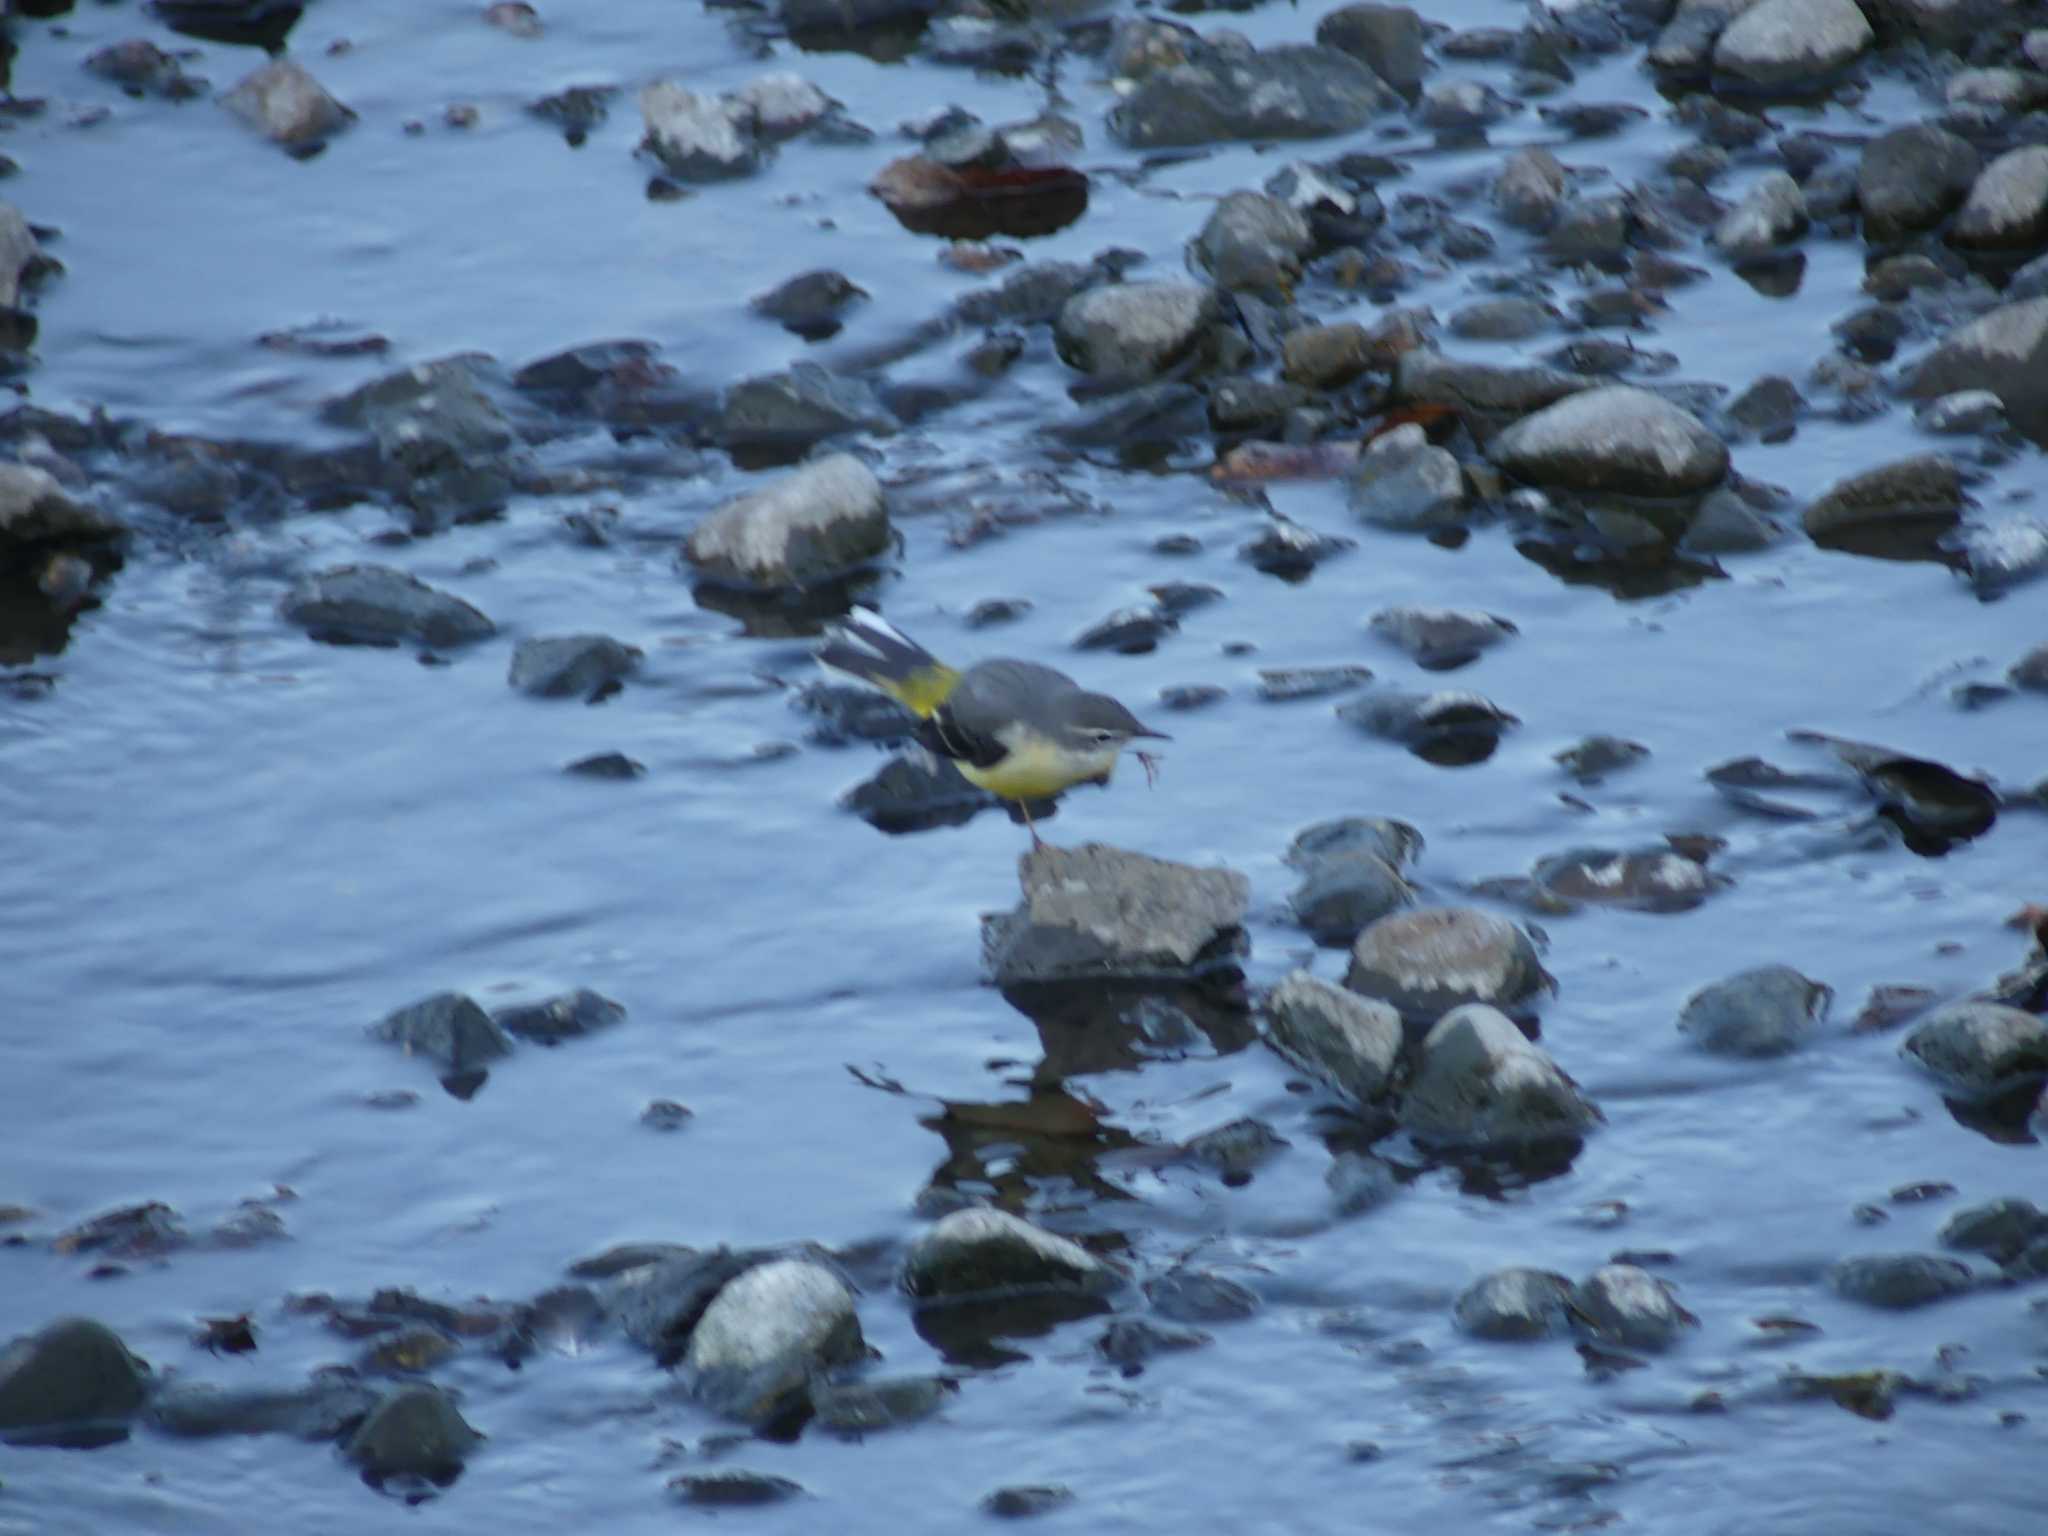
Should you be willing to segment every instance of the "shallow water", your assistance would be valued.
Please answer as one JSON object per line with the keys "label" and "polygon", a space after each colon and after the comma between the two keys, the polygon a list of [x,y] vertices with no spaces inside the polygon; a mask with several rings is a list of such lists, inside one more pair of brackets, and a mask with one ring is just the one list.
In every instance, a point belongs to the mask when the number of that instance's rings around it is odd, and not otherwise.
{"label": "shallow water", "polygon": [[[1352,527],[1338,484],[1273,486],[1275,508],[1360,546],[1291,587],[1233,557],[1264,519],[1187,468],[1157,475],[1065,461],[1060,481],[1096,509],[956,549],[953,512],[904,518],[888,614],[939,652],[1044,656],[1145,710],[1163,685],[1222,683],[1225,704],[1173,717],[1163,780],[1071,795],[1047,833],[1246,871],[1254,889],[1251,980],[1342,966],[1283,920],[1291,835],[1336,814],[1400,816],[1429,839],[1419,878],[1435,900],[1564,848],[1715,832],[1733,887],[1677,917],[1594,911],[1544,921],[1559,989],[1542,1037],[1609,1117],[1566,1175],[1488,1199],[1435,1169],[1365,1216],[1335,1217],[1323,1181],[1331,1119],[1264,1050],[1193,1051],[1071,1081],[1125,1135],[1165,1143],[1252,1114],[1292,1144],[1242,1189],[1190,1167],[1104,1159],[1121,1202],[1044,1182],[1030,1209],[1062,1230],[1114,1234],[1141,1276],[1189,1253],[1259,1292],[1261,1312],[1126,1381],[1098,1361],[1087,1322],[1017,1345],[1027,1361],[968,1378],[938,1421],[849,1445],[816,1434],[711,1458],[718,1426],[616,1334],[517,1372],[472,1356],[436,1373],[490,1441],[425,1517],[443,1528],[666,1529],[674,1472],[735,1463],[798,1479],[812,1500],[744,1513],[750,1528],[955,1531],[996,1485],[1059,1481],[1079,1496],[1046,1529],[1550,1529],[1624,1522],[1668,1532],[2014,1531],[2043,1506],[2048,1334],[2025,1291],[1988,1290],[1914,1314],[1871,1313],[1831,1294],[1826,1267],[1854,1252],[1923,1249],[1958,1204],[2046,1189],[2038,1144],[2001,1145],[1958,1125],[1888,1036],[1846,1030],[1872,984],[1971,991],[2019,958],[2006,913],[2043,893],[2048,817],[2018,811],[1940,861],[1738,815],[1701,778],[1729,757],[1822,767],[1789,728],[1876,740],[2018,788],[2048,777],[2039,699],[1964,713],[1947,696],[2045,638],[2037,591],[1982,604],[1947,570],[1828,554],[1797,536],[1700,587],[1634,604],[1551,578],[1489,525],[1456,550]],[[57,658],[49,698],[0,700],[3,1203],[31,1206],[33,1242],[0,1251],[0,1337],[84,1312],[179,1379],[284,1386],[355,1348],[283,1307],[292,1292],[524,1298],[612,1242],[903,1244],[922,1228],[912,1203],[948,1155],[938,1108],[1025,1098],[1041,1037],[979,974],[978,913],[1010,903],[1024,831],[1000,818],[890,839],[834,806],[880,756],[811,746],[783,688],[811,675],[802,642],[753,640],[693,600],[672,551],[697,514],[751,481],[729,467],[627,496],[520,497],[504,519],[387,550],[380,507],[142,542]],[[155,27],[132,6],[19,25],[14,91],[51,102],[0,143],[24,168],[7,188],[69,270],[42,298],[33,401],[205,434],[308,439],[317,403],[404,363],[481,349],[512,365],[587,339],[646,336],[691,378],[715,384],[905,332],[980,280],[949,274],[863,190],[909,118],[954,100],[999,123],[1042,108],[1033,83],[786,47],[756,59],[717,13],[652,1],[547,9],[544,40],[506,38],[462,6],[313,6],[292,49],[363,121],[305,164],[260,145],[211,103],[131,102],[77,67],[95,47]],[[341,1529],[389,1518],[329,1448],[273,1438],[180,1443],[147,1433],[89,1455],[0,1449],[0,1532]],[[1650,1367],[1596,1383],[1567,1344],[1483,1345],[1453,1331],[1449,1303],[1472,1278],[1511,1263],[1584,1274],[1620,1249],[1657,1251],[1703,1328]],[[794,67],[880,134],[865,148],[788,147],[761,177],[648,202],[632,90],[659,74],[720,88]],[[1772,370],[1802,377],[1859,293],[1861,249],[1811,238],[1799,296],[1767,300],[1716,263],[1644,340],[1731,393]],[[463,1104],[363,1028],[427,992],[466,990],[489,1007],[580,985],[626,1004],[625,1026],[551,1051],[526,1046]],[[482,606],[502,634],[436,668],[397,652],[316,646],[275,614],[294,573],[385,558]],[[1402,686],[1475,687],[1524,721],[1485,765],[1449,772],[1356,733],[1321,703],[1260,703],[1257,668],[1353,661]],[[1020,491],[1067,380],[1042,333],[995,393],[878,445],[883,477]],[[1033,258],[1135,247],[1165,276],[1217,197],[1296,157],[1230,146],[1128,185],[1097,175],[1089,214]],[[1699,985],[1777,959],[1836,989],[1824,1037],[1787,1061],[1732,1066],[1687,1050],[1672,1021]],[[198,1233],[280,1184],[290,1241],[239,1251],[188,1250],[101,1281],[41,1239],[103,1210],[154,1198]],[[536,703],[504,686],[517,639],[594,628],[645,648],[644,673],[601,707]],[[1809,421],[1789,445],[1738,447],[1737,468],[1799,496],[1923,444],[1899,409],[1855,428]],[[1521,637],[1435,683],[1364,630],[1367,615],[1403,602],[1485,609],[1513,619]],[[1945,1345],[1980,1387],[1956,1402],[1906,1395],[1887,1424],[1772,1391],[1781,1370],[1937,1372]],[[1081,627],[1165,580],[1212,582],[1227,592],[1150,656],[1060,655]],[[839,341],[814,350],[744,311],[749,294],[827,264],[874,294]],[[261,350],[254,337],[327,317],[392,338],[386,358],[314,361]],[[1618,137],[1558,149],[1628,184],[1690,136],[1659,113]],[[628,88],[578,151],[519,103],[593,79]],[[1650,761],[1589,791],[1565,781],[1550,755],[1595,730],[1649,743]],[[860,1309],[891,1373],[941,1367],[886,1283]],[[1109,93],[1076,58],[1061,76],[1095,168],[1134,164],[1101,130]],[[1572,97],[1660,105],[1630,51],[1582,66]],[[1921,109],[1882,79],[1859,108],[1778,117],[1861,134]],[[217,1359],[189,1345],[195,1317],[245,1312],[261,1329],[257,1356]],[[1473,184],[1497,152],[1420,153],[1394,192]],[[2048,484],[2030,451],[1974,489],[1993,514]],[[615,500],[625,534],[608,550],[573,547],[558,517]],[[1314,17],[1275,6],[1227,21],[1262,42],[1306,39]],[[614,749],[649,767],[630,785],[562,776],[563,763]],[[957,616],[987,596],[1030,598],[1024,621],[970,634]],[[1790,1312],[1823,1330],[1790,1348],[1759,1348],[1750,1319]],[[1433,11],[1448,25],[1516,25],[1516,7],[1466,0]],[[206,44],[193,70],[226,87],[259,56]],[[1401,300],[1454,309],[1471,278],[1456,268]],[[695,1111],[674,1137],[637,1123],[660,1096]],[[1955,1185],[1948,1201],[1885,1205],[1888,1190],[1922,1180]],[[1532,113],[1503,124],[1496,146],[1547,139]],[[477,102],[478,129],[443,128],[449,101]],[[1503,68],[1446,61],[1437,72],[1506,82]],[[1199,536],[1198,556],[1155,554],[1166,533]],[[418,1104],[380,1112],[364,1096],[402,1087]]]}

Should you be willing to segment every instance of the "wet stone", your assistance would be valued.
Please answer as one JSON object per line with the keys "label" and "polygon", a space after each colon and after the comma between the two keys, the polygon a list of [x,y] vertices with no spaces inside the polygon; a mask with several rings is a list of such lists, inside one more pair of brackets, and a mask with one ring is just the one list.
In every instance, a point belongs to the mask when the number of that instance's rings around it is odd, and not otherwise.
{"label": "wet stone", "polygon": [[1400,1014],[1387,1003],[1365,998],[1321,980],[1306,971],[1294,971],[1266,998],[1265,1011],[1269,1020],[1268,1039],[1278,1051],[1363,1106],[1384,1098],[1393,1081],[1405,1037]]}
{"label": "wet stone", "polygon": [[1623,385],[1612,385],[1585,391],[1550,406],[1503,432],[1488,448],[1493,460],[1518,478],[1545,488],[1589,492],[1610,492],[1651,497],[1673,497],[1706,491],[1725,477],[1729,467],[1729,450],[1691,415],[1650,392]]}
{"label": "wet stone", "polygon": [[1316,26],[1315,42],[1357,58],[1384,82],[1405,97],[1414,98],[1430,66],[1425,53],[1425,26],[1417,11],[1404,6],[1356,2],[1325,13]]}
{"label": "wet stone", "polygon": [[1568,908],[1580,903],[1638,911],[1665,913],[1688,911],[1702,903],[1719,885],[1698,860],[1665,846],[1635,850],[1573,849],[1544,857],[1532,868],[1533,885]]}
{"label": "wet stone", "polygon": [[1484,301],[1463,307],[1452,315],[1448,326],[1452,334],[1464,339],[1491,341],[1519,341],[1529,339],[1553,328],[1558,316],[1551,306],[1534,299],[1511,297]]}
{"label": "wet stone", "polygon": [[642,146],[655,156],[669,175],[684,181],[706,181],[745,176],[759,169],[770,149],[753,132],[746,112],[731,96],[715,98],[692,91],[672,81],[655,81],[641,90],[639,101],[645,132]]}
{"label": "wet stone", "polygon": [[1083,630],[1071,643],[1076,650],[1105,650],[1126,655],[1146,654],[1155,649],[1162,640],[1179,629],[1178,618],[1162,604],[1132,606],[1117,610]]}
{"label": "wet stone", "polygon": [[1697,991],[1682,1008],[1677,1027],[1703,1049],[1717,1055],[1753,1057],[1780,1055],[1799,1048],[1812,1034],[1832,998],[1832,990],[1783,965],[1767,965],[1742,972]]}
{"label": "wet stone", "polygon": [[2026,1199],[2007,1197],[1966,1208],[1953,1214],[1940,1230],[1939,1239],[1943,1247],[1964,1252],[1982,1253],[2000,1265],[2010,1264],[2048,1233],[2048,1214]]}
{"label": "wet stone", "polygon": [[1497,748],[1501,737],[1519,723],[1519,719],[1477,693],[1466,691],[1413,692],[1390,689],[1378,689],[1337,709],[1338,717],[1375,736],[1401,744],[1423,760],[1445,767],[1460,767],[1487,760]]}
{"label": "wet stone", "polygon": [[485,639],[496,633],[496,626],[474,606],[394,568],[372,565],[352,565],[333,568],[302,579],[280,603],[281,616],[305,629],[316,640],[339,644],[395,645],[407,640],[442,649]]}
{"label": "wet stone", "polygon": [[1622,771],[1646,759],[1651,753],[1643,744],[1612,736],[1596,735],[1587,737],[1554,755],[1552,760],[1581,785],[1596,785],[1613,773]]}
{"label": "wet stone", "polygon": [[1824,547],[1903,558],[1928,558],[1935,539],[1958,523],[1962,509],[1961,479],[1953,461],[1941,454],[1927,454],[1882,465],[1853,475],[1833,485],[1805,509],[1802,520],[1809,537]]}
{"label": "wet stone", "polygon": [[920,1422],[935,1415],[958,1390],[956,1383],[944,1377],[914,1376],[836,1384],[813,1384],[809,1395],[818,1425],[829,1433],[854,1438]]}
{"label": "wet stone", "polygon": [[1974,435],[1996,430],[2005,423],[2004,403],[1990,390],[1976,389],[1957,391],[1925,402],[1915,411],[1915,423],[1923,430],[1940,435]]}
{"label": "wet stone", "polygon": [[354,122],[357,115],[329,94],[303,66],[287,57],[267,63],[243,78],[220,100],[230,113],[274,143],[293,151],[315,148]]}
{"label": "wet stone", "polygon": [[1568,264],[1589,263],[1611,267],[1627,250],[1631,216],[1626,200],[1619,195],[1587,194],[1568,198],[1560,204],[1546,231],[1545,250],[1553,260]]}
{"label": "wet stone", "polygon": [[1278,669],[1261,669],[1258,695],[1267,702],[1286,703],[1327,697],[1353,691],[1369,682],[1373,675],[1369,668],[1355,665]]}
{"label": "wet stone", "polygon": [[1573,1289],[1572,1308],[1579,1320],[1605,1340],[1627,1348],[1660,1352],[1676,1342],[1686,1328],[1698,1326],[1698,1320],[1677,1302],[1670,1286],[1636,1265],[1612,1264],[1602,1267]]}
{"label": "wet stone", "polygon": [[1138,1374],[1146,1364],[1160,1355],[1186,1352],[1212,1343],[1210,1335],[1195,1329],[1162,1325],[1140,1317],[1119,1317],[1110,1323],[1096,1340],[1095,1349],[1108,1362],[1119,1367],[1126,1376]]}
{"label": "wet stone", "polygon": [[999,803],[994,796],[970,783],[951,760],[940,758],[921,746],[911,745],[891,757],[871,777],[842,794],[838,804],[886,833],[905,833],[961,824]]}
{"label": "wet stone", "polygon": [[1400,1184],[1392,1168],[1379,1158],[1346,1150],[1335,1157],[1325,1172],[1325,1181],[1333,1211],[1344,1218],[1358,1216],[1386,1205],[1399,1193]]}
{"label": "wet stone", "polygon": [[419,1055],[455,1073],[466,1072],[512,1052],[512,1042],[505,1032],[469,997],[455,993],[440,993],[394,1012],[371,1030],[374,1038],[400,1046],[407,1055]]}
{"label": "wet stone", "polygon": [[2031,517],[2011,517],[1966,529],[1959,546],[1964,570],[1977,595],[1988,600],[2041,576],[2048,568],[2048,526]]}
{"label": "wet stone", "polygon": [[1336,324],[1304,327],[1288,333],[1282,343],[1282,370],[1286,383],[1303,390],[1330,389],[1352,381],[1374,361],[1369,332],[1353,321]]}
{"label": "wet stone", "polygon": [[1932,124],[1915,124],[1894,129],[1873,139],[1863,150],[1857,169],[1857,194],[1867,237],[1874,242],[1890,241],[1932,227],[1963,201],[1981,169],[1980,155],[1968,142]]}
{"label": "wet stone", "polygon": [[1517,227],[1539,233],[1550,224],[1570,187],[1566,170],[1550,151],[1535,146],[1518,150],[1508,157],[1493,185],[1493,199],[1504,220]]}
{"label": "wet stone", "polygon": [[581,698],[593,702],[616,691],[626,677],[636,670],[644,652],[602,634],[531,638],[518,643],[508,670],[508,684],[517,691],[539,698]]}
{"label": "wet stone", "polygon": [[509,1034],[548,1047],[615,1026],[627,1015],[624,1006],[589,989],[580,989],[533,1003],[517,1004],[498,1009],[491,1015],[492,1021]]}
{"label": "wet stone", "polygon": [[1260,1305],[1257,1295],[1246,1286],[1206,1270],[1176,1268],[1145,1283],[1144,1292],[1155,1313],[1172,1321],[1191,1324],[1219,1324],[1244,1320],[1256,1315]]}
{"label": "wet stone", "polygon": [[789,450],[844,434],[865,433],[888,436],[902,425],[865,380],[838,375],[814,362],[799,362],[785,372],[743,380],[728,391],[717,425],[718,438],[729,447],[764,447]]}
{"label": "wet stone", "polygon": [[41,467],[18,463],[0,463],[0,551],[30,549],[40,546],[69,546],[99,544],[124,537],[125,528],[117,518],[69,494],[53,475]]}
{"label": "wet stone", "polygon": [[1509,1010],[1527,1003],[1553,985],[1526,933],[1516,925],[1476,909],[1435,907],[1390,914],[1367,927],[1355,942],[1344,986],[1363,996],[1388,1002],[1407,1019],[1430,1024],[1461,1004],[1482,1003]]}
{"label": "wet stone", "polygon": [[1361,455],[1345,486],[1352,512],[1369,525],[1395,531],[1426,531],[1459,521],[1464,511],[1464,476],[1456,459],[1447,451],[1430,444],[1420,426],[1410,423],[1378,438]]}
{"label": "wet stone", "polygon": [[130,1352],[118,1335],[95,1320],[72,1318],[51,1323],[36,1333],[17,1339],[0,1354],[0,1443],[15,1445],[50,1445],[93,1446],[125,1437],[123,1425],[141,1409],[153,1385],[149,1365]]}
{"label": "wet stone", "polygon": [[455,1480],[469,1454],[485,1438],[466,1422],[451,1399],[439,1389],[429,1386],[404,1387],[384,1398],[343,1446],[343,1456],[360,1468],[365,1479],[377,1485],[389,1480],[417,1478],[443,1486]]}
{"label": "wet stone", "polygon": [[1724,88],[1768,94],[1790,93],[1823,88],[1874,44],[1874,33],[1854,0],[1762,0],[1741,13],[1717,38],[1711,55],[1716,82]]}
{"label": "wet stone", "polygon": [[1249,881],[1236,871],[1188,867],[1096,844],[1073,848],[1035,847],[1019,861],[1024,898],[1014,912],[984,916],[982,936],[984,964],[998,984],[1125,977],[1183,976],[1234,961],[1248,946],[1243,927],[1249,900]]}
{"label": "wet stone", "polygon": [[2014,686],[2037,692],[2048,692],[2048,642],[2029,651],[2008,669],[2008,679]]}
{"label": "wet stone", "polygon": [[782,1411],[815,1373],[862,1359],[866,1350],[852,1294],[835,1273],[819,1264],[798,1259],[784,1259],[750,1268],[721,1287],[691,1332],[683,1366],[692,1395],[718,1413],[749,1423],[763,1423]]}
{"label": "wet stone", "polygon": [[782,589],[812,585],[885,554],[893,538],[884,491],[870,468],[850,454],[837,454],[806,464],[765,487],[722,504],[692,531],[683,548],[687,558],[711,579],[747,588]]}
{"label": "wet stone", "polygon": [[1946,1090],[1970,1098],[1990,1098],[2030,1080],[2048,1077],[2048,1021],[2019,1009],[1995,1002],[1963,1001],[1941,1008],[1921,1022],[1909,1035],[1901,1049],[1940,1081]]}
{"label": "wet stone", "polygon": [[1421,1045],[1419,1065],[1400,1105],[1401,1125],[1420,1143],[1444,1146],[1497,1148],[1582,1136],[1600,1121],[1599,1112],[1541,1048],[1531,1043],[1505,1014],[1485,1004],[1468,1004],[1454,1009],[1436,1021]]}
{"label": "wet stone", "polygon": [[1998,394],[2013,425],[2036,439],[2048,438],[2048,296],[2002,306],[1948,334],[1909,374],[1905,391],[1915,399],[1933,398],[1966,389],[1983,389]]}
{"label": "wet stone", "polygon": [[1401,99],[1360,62],[1331,48],[1291,44],[1254,52],[1226,52],[1201,43],[1186,63],[1149,75],[1110,114],[1110,130],[1127,148],[1167,148],[1236,140],[1315,138],[1354,132],[1379,113],[1399,108]]}
{"label": "wet stone", "polygon": [[1475,1338],[1500,1341],[1529,1341],[1565,1336],[1571,1327],[1568,1307],[1573,1283],[1565,1275],[1531,1268],[1512,1267],[1493,1272],[1476,1281],[1458,1296],[1453,1312],[1459,1330]]}
{"label": "wet stone", "polygon": [[843,327],[845,313],[869,295],[838,271],[824,269],[803,273],[752,299],[749,306],[754,312],[781,324],[784,328],[808,341],[822,341],[838,333]]}
{"label": "wet stone", "polygon": [[1285,518],[1275,517],[1257,537],[1240,547],[1237,555],[1258,570],[1288,581],[1303,581],[1324,561],[1356,547],[1356,541],[1340,535],[1327,535]]}
{"label": "wet stone", "polygon": [[1985,251],[2036,251],[2048,238],[2048,146],[2036,144],[2009,151],[1986,166],[1974,182],[1947,236],[1954,245]]}
{"label": "wet stone", "polygon": [[1425,347],[1402,352],[1395,369],[1394,394],[1401,403],[1451,406],[1475,421],[1475,434],[1483,439],[1508,421],[1527,416],[1586,388],[1585,381],[1562,371],[1539,365],[1492,364],[1454,359]]}
{"label": "wet stone", "polygon": [[1050,1288],[1100,1295],[1118,1285],[1116,1273],[1075,1243],[1008,1213],[988,1207],[970,1207],[945,1216],[919,1236],[904,1261],[903,1284],[914,1298],[929,1300],[1017,1289]]}
{"label": "wet stone", "polygon": [[1236,1187],[1249,1183],[1253,1174],[1291,1144],[1266,1122],[1249,1117],[1243,1117],[1190,1138],[1179,1147],[1182,1156],[1216,1170],[1226,1185]]}
{"label": "wet stone", "polygon": [[1309,223],[1299,211],[1266,193],[1237,191],[1221,199],[1187,252],[1190,265],[1207,274],[1220,288],[1230,291],[1285,291],[1300,277],[1302,260],[1314,245]]}
{"label": "wet stone", "polygon": [[1759,179],[1742,200],[1715,225],[1713,244],[1732,261],[1740,262],[1770,255],[1777,248],[1795,240],[1808,227],[1808,208],[1798,183],[1785,172],[1772,172]]}
{"label": "wet stone", "polygon": [[317,1373],[311,1382],[295,1388],[276,1389],[183,1385],[159,1394],[150,1405],[150,1423],[161,1432],[185,1439],[227,1435],[281,1434],[313,1443],[332,1441],[360,1423],[378,1403],[383,1393],[356,1378],[353,1372],[338,1368]]}
{"label": "wet stone", "polygon": [[83,65],[88,73],[110,81],[132,96],[154,96],[174,101],[191,99],[206,92],[207,81],[185,75],[178,60],[145,39],[134,38],[97,50],[86,58]]}
{"label": "wet stone", "polygon": [[1375,634],[1404,651],[1426,670],[1451,670],[1471,662],[1484,652],[1518,633],[1516,625],[1505,619],[1478,611],[1403,607],[1382,610],[1371,617],[1368,628]]}
{"label": "wet stone", "polygon": [[672,1497],[684,1504],[706,1509],[750,1508],[782,1503],[806,1496],[800,1483],[780,1476],[741,1469],[721,1469],[712,1472],[685,1474],[670,1480],[667,1486]]}
{"label": "wet stone", "polygon": [[1893,1310],[1910,1309],[1969,1292],[1978,1286],[1974,1272],[1962,1262],[1930,1254],[1899,1253],[1860,1256],[1839,1262],[1830,1272],[1830,1284],[1843,1297],[1866,1305]]}
{"label": "wet stone", "polygon": [[1190,283],[1160,281],[1106,285],[1077,293],[1060,308],[1053,334],[1061,359],[1082,372],[1116,378],[1150,378],[1175,362],[1194,345],[1202,330],[1217,316],[1217,300],[1214,290]]}
{"label": "wet stone", "polygon": [[1005,1519],[1019,1519],[1032,1518],[1050,1513],[1073,1503],[1076,1497],[1069,1488],[1059,1485],[1013,1485],[994,1490],[983,1498],[980,1506],[989,1516]]}

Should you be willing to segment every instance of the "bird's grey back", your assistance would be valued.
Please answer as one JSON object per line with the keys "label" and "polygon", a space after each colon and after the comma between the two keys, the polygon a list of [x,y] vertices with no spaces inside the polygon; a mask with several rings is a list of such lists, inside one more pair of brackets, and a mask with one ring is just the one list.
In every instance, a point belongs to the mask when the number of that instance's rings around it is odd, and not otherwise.
{"label": "bird's grey back", "polygon": [[1011,659],[981,661],[966,670],[946,700],[947,711],[966,730],[990,735],[1007,722],[1020,719],[1043,730],[1055,722],[1053,711],[1068,697],[1083,692],[1079,684],[1063,673],[1038,663]]}

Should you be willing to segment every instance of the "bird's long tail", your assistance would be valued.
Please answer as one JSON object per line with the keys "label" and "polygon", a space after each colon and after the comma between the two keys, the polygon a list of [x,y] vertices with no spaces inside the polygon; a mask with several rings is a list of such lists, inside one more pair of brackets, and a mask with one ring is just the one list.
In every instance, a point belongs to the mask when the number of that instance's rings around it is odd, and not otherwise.
{"label": "bird's long tail", "polygon": [[960,675],[886,622],[876,611],[856,605],[843,622],[828,626],[817,658],[821,665],[881,689],[921,718],[929,718],[948,697]]}

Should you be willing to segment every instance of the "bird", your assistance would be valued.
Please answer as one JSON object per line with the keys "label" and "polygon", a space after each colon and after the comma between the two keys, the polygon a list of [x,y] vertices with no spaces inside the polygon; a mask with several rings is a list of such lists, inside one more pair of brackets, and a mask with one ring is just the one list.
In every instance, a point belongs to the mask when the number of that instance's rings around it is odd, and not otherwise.
{"label": "bird", "polygon": [[[957,671],[893,627],[875,610],[855,605],[843,621],[828,626],[816,658],[823,666],[881,690],[917,716],[916,739],[929,750],[954,762],[966,780],[1018,806],[1036,849],[1045,845],[1030,814],[1029,802],[1048,798],[1082,782],[1108,784],[1122,752],[1136,741],[1172,739],[1146,726],[1114,697],[1086,689],[1064,673],[1033,661],[993,658]],[[1157,760],[1140,749],[1134,753],[1152,778]]]}

